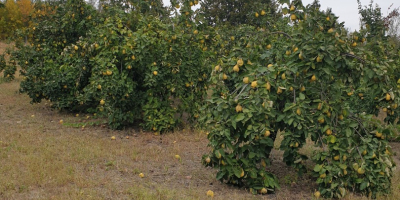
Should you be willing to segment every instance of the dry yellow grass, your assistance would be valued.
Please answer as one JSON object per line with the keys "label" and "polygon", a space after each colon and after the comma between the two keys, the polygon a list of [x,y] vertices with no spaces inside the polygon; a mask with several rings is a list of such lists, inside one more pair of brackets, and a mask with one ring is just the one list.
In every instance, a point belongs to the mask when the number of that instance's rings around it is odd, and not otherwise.
{"label": "dry yellow grass", "polygon": [[[270,170],[278,175],[282,188],[274,194],[262,195],[252,195],[243,188],[232,187],[221,183],[215,180],[216,170],[204,167],[200,162],[201,156],[208,152],[206,135],[197,131],[183,130],[158,136],[151,133],[130,128],[120,131],[115,131],[99,126],[87,126],[83,129],[70,127],[71,124],[85,123],[86,115],[82,114],[78,117],[71,113],[64,113],[52,110],[46,102],[33,105],[29,104],[30,99],[26,95],[18,93],[19,85],[19,78],[11,82],[0,84],[0,199],[136,199],[150,200],[159,199],[207,199],[206,192],[210,190],[214,191],[216,199],[311,199],[315,186],[313,179],[308,176],[298,177],[294,171],[282,163],[281,152],[275,150],[271,156],[273,163]],[[381,199],[400,199],[400,176],[398,173],[393,181],[394,192],[391,196]],[[350,195],[346,199],[366,199],[366,198]],[[181,160],[176,160],[175,155],[180,155]],[[144,173],[144,178],[139,178],[139,173]],[[116,136],[116,140],[111,140],[111,136]],[[63,125],[58,122],[63,119]],[[395,158],[398,162],[399,155]],[[400,149],[399,144],[396,149]]]}

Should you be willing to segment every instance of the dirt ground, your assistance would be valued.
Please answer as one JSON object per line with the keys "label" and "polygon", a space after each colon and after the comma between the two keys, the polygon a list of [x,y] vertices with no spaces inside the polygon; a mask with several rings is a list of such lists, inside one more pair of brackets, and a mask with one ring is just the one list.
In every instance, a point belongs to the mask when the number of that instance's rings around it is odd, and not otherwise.
{"label": "dirt ground", "polygon": [[[102,120],[80,113],[66,113],[51,109],[50,102],[43,102],[39,104],[30,104],[30,100],[27,95],[18,92],[21,77],[9,83],[0,83],[0,199],[152,199],[207,199],[206,193],[209,189],[215,192],[215,199],[311,199],[316,187],[315,181],[309,174],[299,177],[296,172],[282,162],[282,152],[275,149],[271,155],[273,162],[270,170],[278,176],[281,187],[276,193],[264,195],[252,195],[246,189],[229,186],[221,183],[215,179],[217,170],[205,167],[200,163],[201,156],[209,151],[206,135],[200,131],[185,129],[179,131],[158,136],[152,133],[130,128],[119,131],[113,131],[101,125],[89,125],[89,122]],[[394,193],[384,199],[400,199],[400,176],[398,170],[393,182]],[[351,194],[345,199],[367,199]],[[397,153],[400,149],[400,143],[391,144]],[[400,154],[395,154],[395,160],[399,166]],[[144,173],[144,178],[139,178],[139,173]],[[174,155],[180,155],[181,159],[176,159]],[[112,136],[117,138],[111,141]]]}

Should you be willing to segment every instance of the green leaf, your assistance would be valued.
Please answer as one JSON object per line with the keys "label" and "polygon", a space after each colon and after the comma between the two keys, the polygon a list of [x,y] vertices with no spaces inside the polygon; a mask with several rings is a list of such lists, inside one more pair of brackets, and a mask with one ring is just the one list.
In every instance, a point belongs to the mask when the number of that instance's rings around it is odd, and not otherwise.
{"label": "green leaf", "polygon": [[253,152],[250,152],[249,155],[249,159],[251,159],[255,157],[257,155]]}
{"label": "green leaf", "polygon": [[300,93],[299,96],[300,99],[303,100],[305,99],[305,95],[302,93]]}
{"label": "green leaf", "polygon": [[[284,4],[285,3],[289,5],[290,4],[290,0],[279,0],[280,5],[281,4]],[[284,7],[284,9],[285,9],[285,8]],[[286,9],[287,9],[287,8],[286,7]]]}
{"label": "green leaf", "polygon": [[320,172],[322,168],[322,165],[317,164],[316,166],[315,164],[314,171],[316,172]]}
{"label": "green leaf", "polygon": [[368,182],[362,182],[360,186],[360,190],[364,190],[368,185]]}
{"label": "green leaf", "polygon": [[233,169],[234,173],[237,178],[240,178],[241,176],[240,177],[241,173],[241,169],[236,167],[234,168]]}
{"label": "green leaf", "polygon": [[237,115],[235,119],[236,122],[238,122],[244,119],[245,117],[243,113],[241,113]]}
{"label": "green leaf", "polygon": [[218,180],[222,179],[226,172],[221,170],[221,171],[218,172],[216,178]]}

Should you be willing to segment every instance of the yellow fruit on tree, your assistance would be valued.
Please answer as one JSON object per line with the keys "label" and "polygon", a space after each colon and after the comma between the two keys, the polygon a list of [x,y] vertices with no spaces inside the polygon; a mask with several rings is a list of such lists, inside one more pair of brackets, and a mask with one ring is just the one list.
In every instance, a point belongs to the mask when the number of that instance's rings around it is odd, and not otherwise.
{"label": "yellow fruit on tree", "polygon": [[78,51],[76,50],[78,50],[78,46],[75,45],[74,48],[74,50]]}
{"label": "yellow fruit on tree", "polygon": [[281,94],[283,92],[281,88],[279,87],[278,86],[277,93],[277,94]]}
{"label": "yellow fruit on tree", "polygon": [[215,71],[219,71],[220,70],[220,66],[218,65],[216,66],[215,67]]}
{"label": "yellow fruit on tree", "polygon": [[157,76],[158,74],[158,72],[157,71],[153,71],[153,75]]}
{"label": "yellow fruit on tree", "polygon": [[356,41],[355,43],[354,41],[351,46],[354,47],[358,46],[357,45]]}
{"label": "yellow fruit on tree", "polygon": [[285,54],[287,55],[291,55],[291,51],[289,50],[287,50]]}
{"label": "yellow fruit on tree", "polygon": [[291,14],[290,19],[294,21],[294,20],[298,19],[297,18],[295,14]]}
{"label": "yellow fruit on tree", "polygon": [[326,18],[327,21],[330,21],[330,17],[328,15]]}
{"label": "yellow fruit on tree", "polygon": [[322,103],[319,103],[317,109],[320,110],[322,109]]}
{"label": "yellow fruit on tree", "polygon": [[267,67],[269,68],[273,66],[273,64],[269,64]]}
{"label": "yellow fruit on tree", "polygon": [[247,84],[249,83],[249,78],[248,77],[244,77],[243,80],[244,83]]}
{"label": "yellow fruit on tree", "polygon": [[328,31],[328,33],[333,33],[334,31],[333,27],[332,29],[331,27]]}
{"label": "yellow fruit on tree", "polygon": [[386,93],[386,95],[385,99],[388,101],[392,100],[391,99],[391,95],[388,93]]}
{"label": "yellow fruit on tree", "polygon": [[198,30],[195,30],[194,29],[193,34],[197,35],[198,34]]}
{"label": "yellow fruit on tree", "polygon": [[240,177],[244,177],[245,173],[243,169],[241,171]]}
{"label": "yellow fruit on tree", "polygon": [[294,11],[295,10],[295,6],[293,5],[291,5],[290,10],[290,11]]}
{"label": "yellow fruit on tree", "polygon": [[132,60],[135,60],[135,56],[133,54],[131,57]]}
{"label": "yellow fruit on tree", "polygon": [[233,68],[234,73],[235,72],[239,72],[239,66],[237,65],[236,64]]}
{"label": "yellow fruit on tree", "polygon": [[302,86],[300,89],[301,92],[305,91],[305,89],[306,91],[305,86]]}
{"label": "yellow fruit on tree", "polygon": [[257,81],[253,81],[251,84],[252,89],[253,88],[256,88],[257,86]]}
{"label": "yellow fruit on tree", "polygon": [[268,81],[265,85],[265,87],[269,92],[271,88],[271,85]]}
{"label": "yellow fruit on tree", "polygon": [[324,122],[324,118],[322,117],[318,119],[318,122],[321,124],[325,123]]}
{"label": "yellow fruit on tree", "polygon": [[303,54],[301,53],[299,53],[299,59],[303,60],[304,58]]}
{"label": "yellow fruit on tree", "polygon": [[237,62],[237,64],[239,67],[243,66],[244,62],[243,59],[239,59]]}
{"label": "yellow fruit on tree", "polygon": [[286,78],[286,76],[284,72],[281,76],[282,80],[285,80]]}
{"label": "yellow fruit on tree", "polygon": [[223,80],[227,80],[228,77],[224,72],[223,76]]}
{"label": "yellow fruit on tree", "polygon": [[239,104],[238,104],[235,109],[236,109],[236,112],[242,112],[243,109],[241,105]]}
{"label": "yellow fruit on tree", "polygon": [[264,134],[265,137],[269,137],[270,135],[271,134],[269,130],[266,130]]}
{"label": "yellow fruit on tree", "polygon": [[301,109],[299,108],[297,108],[296,113],[297,115],[301,115]]}
{"label": "yellow fruit on tree", "polygon": [[317,56],[316,61],[318,62],[322,62],[322,58],[319,56]]}
{"label": "yellow fruit on tree", "polygon": [[258,12],[256,12],[255,15],[256,18],[260,17],[259,16]]}
{"label": "yellow fruit on tree", "polygon": [[316,76],[314,74],[311,78],[311,81],[316,81]]}
{"label": "yellow fruit on tree", "polygon": [[104,105],[105,103],[106,102],[102,99],[101,101],[100,99],[100,105]]}
{"label": "yellow fruit on tree", "polygon": [[339,115],[338,118],[339,120],[343,120],[344,118],[344,116],[343,115]]}
{"label": "yellow fruit on tree", "polygon": [[357,173],[361,175],[365,173],[365,170],[364,169],[360,167],[360,168],[357,169]]}
{"label": "yellow fruit on tree", "polygon": [[263,16],[267,13],[263,10],[260,12],[261,16]]}
{"label": "yellow fruit on tree", "polygon": [[326,133],[328,136],[332,134],[332,130],[328,129],[327,128]]}
{"label": "yellow fruit on tree", "polygon": [[339,159],[340,161],[340,157],[341,156],[338,155],[334,156],[334,160],[338,161]]}
{"label": "yellow fruit on tree", "polygon": [[271,44],[269,44],[265,47],[268,49],[271,49],[272,48]]}
{"label": "yellow fruit on tree", "polygon": [[382,133],[379,133],[378,130],[375,134],[375,136],[379,138],[382,137]]}
{"label": "yellow fruit on tree", "polygon": [[102,86],[99,84],[97,87],[97,89],[101,90]]}
{"label": "yellow fruit on tree", "polygon": [[323,175],[322,173],[319,177],[321,178],[325,178],[326,176],[325,172]]}

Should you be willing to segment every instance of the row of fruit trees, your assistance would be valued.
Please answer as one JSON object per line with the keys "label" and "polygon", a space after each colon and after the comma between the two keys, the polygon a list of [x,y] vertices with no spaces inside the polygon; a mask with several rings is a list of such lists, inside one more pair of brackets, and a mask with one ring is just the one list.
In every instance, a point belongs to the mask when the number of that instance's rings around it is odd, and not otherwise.
{"label": "row of fruit trees", "polygon": [[[269,157],[278,131],[284,136],[281,145],[284,162],[294,168],[301,174],[310,169],[307,159],[312,159],[311,171],[319,187],[315,197],[342,198],[350,191],[361,193],[375,198],[378,193],[389,194],[395,166],[391,156],[393,152],[387,140],[395,135],[394,123],[398,116],[399,92],[397,84],[399,56],[392,48],[385,33],[385,26],[366,9],[361,9],[363,25],[359,32],[350,33],[331,10],[321,11],[317,2],[304,6],[300,0],[280,0],[283,9],[274,12],[265,4],[247,14],[247,19],[252,23],[234,26],[206,23],[202,8],[195,10],[191,8],[200,2],[188,0],[172,1],[170,8],[165,8],[155,1],[135,1],[121,5],[103,4],[99,11],[82,0],[69,0],[60,2],[50,2],[36,5],[31,28],[22,34],[31,35],[29,44],[16,41],[16,49],[8,52],[11,56],[8,62],[0,56],[0,70],[8,80],[13,79],[18,65],[23,78],[20,91],[29,95],[33,103],[49,100],[54,108],[77,112],[95,113],[99,116],[107,117],[110,128],[117,129],[137,123],[146,130],[157,132],[171,131],[185,121],[207,130],[211,152],[202,158],[203,164],[219,169],[216,178],[226,183],[248,187],[254,194],[271,192],[279,187],[277,179],[267,168],[272,164]],[[311,140],[317,149],[310,158],[298,150]],[[384,124],[374,118],[382,108],[387,114]]]}

